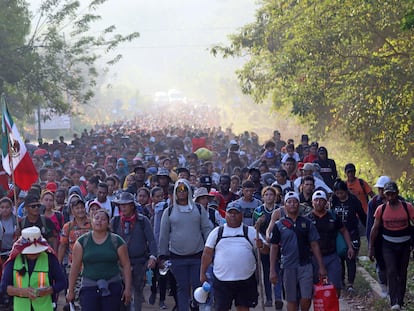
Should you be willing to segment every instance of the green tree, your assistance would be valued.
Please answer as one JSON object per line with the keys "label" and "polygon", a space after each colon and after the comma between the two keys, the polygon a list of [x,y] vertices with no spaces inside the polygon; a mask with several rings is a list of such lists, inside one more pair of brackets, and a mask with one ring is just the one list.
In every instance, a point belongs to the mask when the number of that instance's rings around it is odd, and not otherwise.
{"label": "green tree", "polygon": [[0,3],[0,86],[0,94],[4,88],[4,83],[8,83],[13,84],[20,80],[23,74],[23,68],[25,64],[25,55],[24,51],[25,37],[29,34],[30,26],[29,12],[24,1],[5,0]]}
{"label": "green tree", "polygon": [[84,104],[89,102],[93,96],[98,75],[97,60],[102,57],[106,57],[106,65],[111,66],[123,56],[113,53],[121,43],[135,39],[140,35],[136,31],[126,35],[117,34],[115,25],[109,26],[99,32],[91,31],[92,24],[102,18],[97,14],[99,8],[106,0],[75,1],[71,0],[42,0],[39,11],[31,17],[32,23],[29,29],[27,4],[23,1],[6,1],[0,2],[0,15],[3,26],[0,30],[0,38],[12,43],[8,46],[0,45],[0,56],[6,54],[10,57],[0,64],[0,72],[6,72],[0,76],[5,89],[17,107],[22,109],[27,113],[31,113],[36,106],[46,107],[56,113],[68,113],[71,109],[71,103]]}
{"label": "green tree", "polygon": [[303,1],[263,0],[257,12],[255,22],[243,27],[239,33],[230,36],[231,45],[213,47],[212,54],[220,53],[225,56],[245,56],[249,61],[237,72],[243,92],[252,95],[255,101],[259,103],[271,98],[276,109],[288,108],[310,126],[311,130],[316,137],[322,137],[333,129],[339,130],[360,144],[365,152],[369,152],[377,165],[384,168],[384,172],[396,178],[406,172],[413,173],[414,135],[414,72],[413,55],[414,34],[412,22],[414,0],[376,1],[372,0],[358,1],[345,0]]}

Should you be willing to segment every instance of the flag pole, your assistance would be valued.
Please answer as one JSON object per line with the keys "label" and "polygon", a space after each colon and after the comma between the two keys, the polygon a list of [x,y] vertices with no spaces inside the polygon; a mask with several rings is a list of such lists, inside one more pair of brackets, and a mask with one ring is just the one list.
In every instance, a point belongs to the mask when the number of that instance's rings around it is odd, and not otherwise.
{"label": "flag pole", "polygon": [[[15,209],[15,214],[17,218],[18,216],[17,195],[16,191],[16,187],[14,175],[14,170],[12,157],[10,145],[9,134],[7,128],[5,125],[4,117],[4,113],[7,111],[7,107],[5,97],[5,93],[4,93],[0,96],[2,96],[2,110],[3,124],[1,124],[5,127],[2,129],[6,132],[2,133],[5,134],[7,139],[7,145],[9,157],[9,165],[11,172],[14,201]],[[16,229],[20,230],[20,225],[18,220],[16,223]]]}

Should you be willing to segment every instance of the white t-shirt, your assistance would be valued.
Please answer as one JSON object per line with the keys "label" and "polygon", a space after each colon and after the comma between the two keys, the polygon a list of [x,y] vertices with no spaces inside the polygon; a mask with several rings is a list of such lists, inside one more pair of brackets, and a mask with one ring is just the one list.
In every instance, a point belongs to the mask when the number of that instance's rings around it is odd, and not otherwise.
{"label": "white t-shirt", "polygon": [[255,249],[251,249],[253,244],[255,248],[255,239],[256,233],[254,228],[249,226],[248,229],[248,236],[251,243],[243,236],[243,225],[236,228],[231,228],[224,224],[224,228],[222,238],[216,246],[216,241],[218,233],[219,227],[214,228],[208,236],[205,246],[211,248],[215,249],[215,253],[213,269],[214,275],[221,281],[235,281],[248,279],[256,271],[256,260],[254,254]]}
{"label": "white t-shirt", "polygon": [[291,156],[289,154],[285,154],[282,159],[281,162],[284,163],[285,163],[288,158],[290,157],[294,158],[296,162],[300,162],[300,157],[298,153],[297,152],[293,152],[295,153]]}
{"label": "white t-shirt", "polygon": [[119,208],[116,206],[114,209],[114,213],[112,216],[112,208],[111,201],[107,198],[108,199],[104,202],[103,203],[98,201],[97,197],[96,199],[95,199],[89,203],[87,210],[89,211],[89,205],[94,201],[99,203],[108,213],[111,217],[117,216],[121,215],[119,213]]}

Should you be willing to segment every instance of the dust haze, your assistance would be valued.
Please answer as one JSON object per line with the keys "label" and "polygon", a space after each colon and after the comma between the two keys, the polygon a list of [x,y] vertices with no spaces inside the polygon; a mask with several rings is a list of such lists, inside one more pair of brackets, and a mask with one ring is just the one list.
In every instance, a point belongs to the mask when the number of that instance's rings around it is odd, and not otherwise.
{"label": "dust haze", "polygon": [[[229,42],[227,36],[238,31],[242,26],[253,21],[257,6],[255,0],[147,0],[143,1],[127,0],[109,0],[101,6],[97,14],[102,15],[102,20],[95,24],[95,32],[109,25],[115,24],[118,32],[125,34],[136,31],[140,33],[140,38],[120,46],[117,52],[123,54],[123,59],[106,74],[91,106],[96,111],[93,115],[101,121],[110,121],[131,110],[144,111],[152,105],[155,92],[166,92],[171,89],[177,89],[189,100],[223,109],[220,122],[224,126],[240,127],[239,130],[254,127],[256,122],[266,131],[274,128],[274,117],[269,114],[269,105],[256,106],[247,96],[242,95],[234,71],[243,65],[244,59],[224,59],[220,56],[214,57],[208,49],[215,45]],[[232,110],[240,110],[255,114],[254,122],[247,120],[233,120],[234,114],[226,112],[226,108]],[[39,5],[40,0],[30,0],[33,10]],[[96,107],[106,107],[97,111]]]}

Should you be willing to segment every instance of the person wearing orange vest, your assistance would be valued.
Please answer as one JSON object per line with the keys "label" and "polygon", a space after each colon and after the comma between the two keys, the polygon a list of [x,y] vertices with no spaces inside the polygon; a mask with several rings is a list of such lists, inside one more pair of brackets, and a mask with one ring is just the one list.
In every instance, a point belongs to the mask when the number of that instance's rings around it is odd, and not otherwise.
{"label": "person wearing orange vest", "polygon": [[56,256],[53,250],[42,236],[39,228],[34,226],[22,230],[22,235],[15,243],[9,258],[5,264],[2,280],[2,291],[13,297],[13,306],[14,310],[29,311],[52,311],[55,307],[54,297],[61,291],[67,287],[65,276],[60,266]]}

